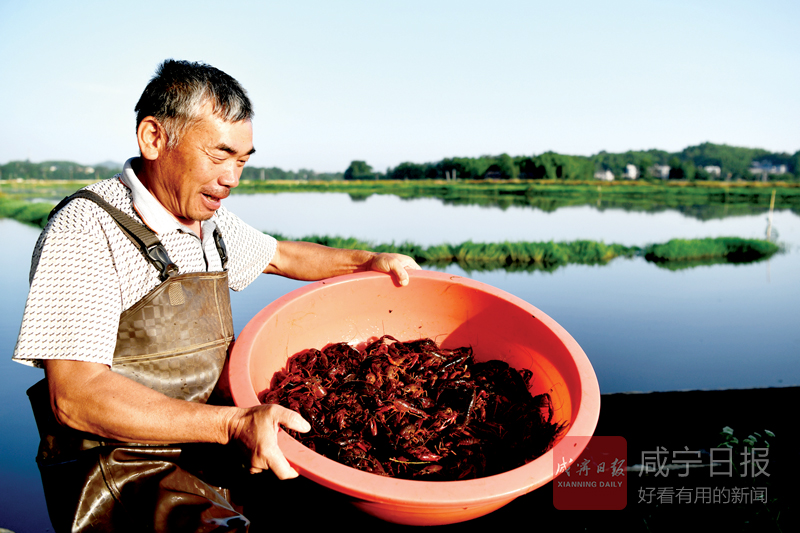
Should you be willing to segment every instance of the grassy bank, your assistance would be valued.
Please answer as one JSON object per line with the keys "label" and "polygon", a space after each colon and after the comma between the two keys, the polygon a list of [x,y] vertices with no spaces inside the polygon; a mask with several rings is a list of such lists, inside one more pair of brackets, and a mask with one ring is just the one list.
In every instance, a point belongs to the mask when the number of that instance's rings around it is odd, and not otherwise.
{"label": "grassy bank", "polygon": [[27,200],[36,199],[44,201],[50,201],[54,205],[63,198],[83,187],[96,182],[96,180],[2,180],[0,183],[0,197],[7,197],[15,199],[22,199]]}
{"label": "grassy bank", "polygon": [[31,202],[0,195],[0,218],[10,218],[20,222],[33,225],[39,227],[44,227],[47,222],[47,218],[54,205],[46,202]]}
{"label": "grassy bank", "polygon": [[765,240],[745,239],[733,237],[722,237],[713,239],[698,239],[692,240],[674,239],[662,244],[649,245],[645,250],[645,258],[651,261],[659,262],[678,261],[690,261],[707,259],[726,258],[732,262],[745,262],[762,258],[771,255],[777,251],[777,246],[773,243]]}
{"label": "grassy bank", "polygon": [[[724,182],[637,181],[589,182],[554,180],[515,180],[445,181],[441,180],[327,181],[291,181],[287,180],[261,181],[243,180],[233,192],[237,194],[300,192],[346,193],[355,199],[363,199],[375,194],[394,195],[404,199],[436,198],[449,205],[478,205],[504,208],[512,206],[533,207],[548,212],[567,206],[590,205],[598,209],[619,208],[631,211],[657,212],[669,209],[677,210],[688,216],[704,220],[731,216],[763,213],[768,210],[773,190],[775,191],[775,209],[789,209],[800,214],[800,183]],[[43,181],[39,180],[11,181],[2,180],[0,184],[0,192],[14,198],[58,200],[90,182]]]}
{"label": "grassy bank", "polygon": [[[509,271],[526,270],[543,270],[550,271],[569,264],[602,265],[618,257],[644,256],[646,260],[667,268],[676,269],[708,264],[753,262],[767,258],[779,251],[779,247],[770,241],[729,237],[683,240],[673,240],[663,244],[655,244],[645,247],[629,246],[591,241],[553,242],[519,242],[477,243],[469,241],[454,245],[445,244],[426,247],[411,243],[375,243],[349,238],[313,235],[299,240],[340,248],[402,253],[411,256],[421,265],[444,266],[455,263],[468,271],[504,269]],[[276,237],[285,240],[283,236]]]}
{"label": "grassy bank", "polygon": [[679,270],[698,266],[722,263],[749,263],[769,257],[778,251],[779,247],[775,244],[766,240],[744,239],[733,237],[722,237],[713,239],[696,239],[692,240],[674,239],[662,244],[653,244],[646,247],[643,252],[645,259],[663,268],[671,270]]}

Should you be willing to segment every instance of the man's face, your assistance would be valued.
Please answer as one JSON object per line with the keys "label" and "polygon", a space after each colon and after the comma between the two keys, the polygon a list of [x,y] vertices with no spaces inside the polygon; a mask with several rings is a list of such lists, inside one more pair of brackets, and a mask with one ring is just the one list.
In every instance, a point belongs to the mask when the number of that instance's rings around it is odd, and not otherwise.
{"label": "man's face", "polygon": [[244,166],[253,152],[252,127],[251,121],[227,122],[212,114],[208,105],[201,121],[189,127],[176,147],[164,150],[155,161],[156,176],[149,180],[148,187],[169,212],[185,225],[192,226],[194,222],[209,219],[221,205],[221,201],[229,195],[231,189],[237,186]]}

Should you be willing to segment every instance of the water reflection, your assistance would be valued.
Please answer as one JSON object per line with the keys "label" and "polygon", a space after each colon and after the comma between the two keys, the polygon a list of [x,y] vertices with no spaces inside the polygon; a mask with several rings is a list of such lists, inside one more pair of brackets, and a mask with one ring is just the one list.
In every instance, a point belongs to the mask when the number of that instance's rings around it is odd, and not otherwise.
{"label": "water reflection", "polygon": [[[250,224],[261,230],[296,237],[319,234],[352,237],[373,242],[412,242],[425,246],[447,243],[456,244],[470,240],[478,242],[527,241],[558,241],[591,240],[635,246],[664,242],[674,238],[698,238],[728,236],[748,238],[764,238],[767,213],[747,214],[702,220],[671,209],[658,212],[637,212],[583,205],[563,208],[550,212],[532,208],[511,206],[504,210],[494,207],[444,205],[441,200],[426,198],[404,200],[391,195],[372,195],[356,203],[345,193],[278,193],[250,195],[233,195],[226,200],[226,205]],[[779,210],[773,214],[773,232],[777,227],[783,240],[793,244],[800,242],[800,217],[788,210]]]}
{"label": "water reflection", "polygon": [[[656,213],[672,209],[702,220],[763,213],[774,200],[776,189],[772,190],[772,202],[768,189],[757,189],[742,187],[695,187],[690,184],[665,188],[660,186],[652,187],[645,184],[636,184],[641,186],[596,186],[552,184],[548,186],[501,183],[484,187],[452,187],[447,185],[426,183],[419,184],[390,182],[377,189],[353,183],[347,193],[354,202],[363,201],[374,196],[394,196],[402,200],[435,199],[443,205],[462,206],[477,206],[505,210],[511,207],[535,208],[545,212],[553,212],[561,208],[589,205],[602,209],[621,209],[628,211]],[[778,197],[778,207],[800,213],[798,197],[783,190]],[[264,188],[256,184],[245,183],[236,194],[265,194]],[[328,186],[316,186],[320,193],[332,194]]]}
{"label": "water reflection", "polygon": [[767,207],[759,204],[721,202],[717,203],[691,204],[687,205],[681,202],[674,203],[654,201],[644,195],[638,199],[613,199],[603,198],[602,193],[598,193],[597,197],[593,201],[578,197],[574,198],[561,198],[549,196],[519,198],[503,196],[494,198],[480,197],[481,201],[471,197],[448,198],[441,198],[443,205],[464,206],[474,205],[504,210],[514,207],[531,208],[550,213],[566,207],[591,206],[601,211],[608,210],[622,210],[630,212],[655,213],[661,213],[670,210],[677,211],[687,216],[703,220],[732,216],[751,215],[767,212]]}

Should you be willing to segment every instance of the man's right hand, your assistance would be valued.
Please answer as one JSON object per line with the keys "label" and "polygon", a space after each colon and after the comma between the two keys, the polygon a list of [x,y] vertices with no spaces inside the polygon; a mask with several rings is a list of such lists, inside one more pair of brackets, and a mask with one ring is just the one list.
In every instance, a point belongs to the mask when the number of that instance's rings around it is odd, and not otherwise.
{"label": "man's right hand", "polygon": [[250,460],[250,473],[257,473],[271,469],[279,479],[288,479],[297,477],[298,473],[289,464],[277,444],[277,436],[281,426],[304,433],[311,429],[310,424],[298,413],[276,404],[268,404],[241,410],[230,422],[230,438],[243,448]]}

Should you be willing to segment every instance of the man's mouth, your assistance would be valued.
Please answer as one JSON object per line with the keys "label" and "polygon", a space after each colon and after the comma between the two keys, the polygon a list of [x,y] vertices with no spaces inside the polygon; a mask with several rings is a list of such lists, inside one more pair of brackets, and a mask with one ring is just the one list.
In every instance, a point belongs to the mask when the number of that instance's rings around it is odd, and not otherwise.
{"label": "man's mouth", "polygon": [[215,211],[221,207],[221,201],[229,195],[229,191],[222,191],[218,192],[211,193],[207,192],[200,192],[203,197],[206,208],[212,211]]}
{"label": "man's mouth", "polygon": [[201,192],[201,194],[213,202],[219,202],[228,197],[229,195],[229,191],[223,191],[225,192],[221,192],[213,194],[206,192]]}

